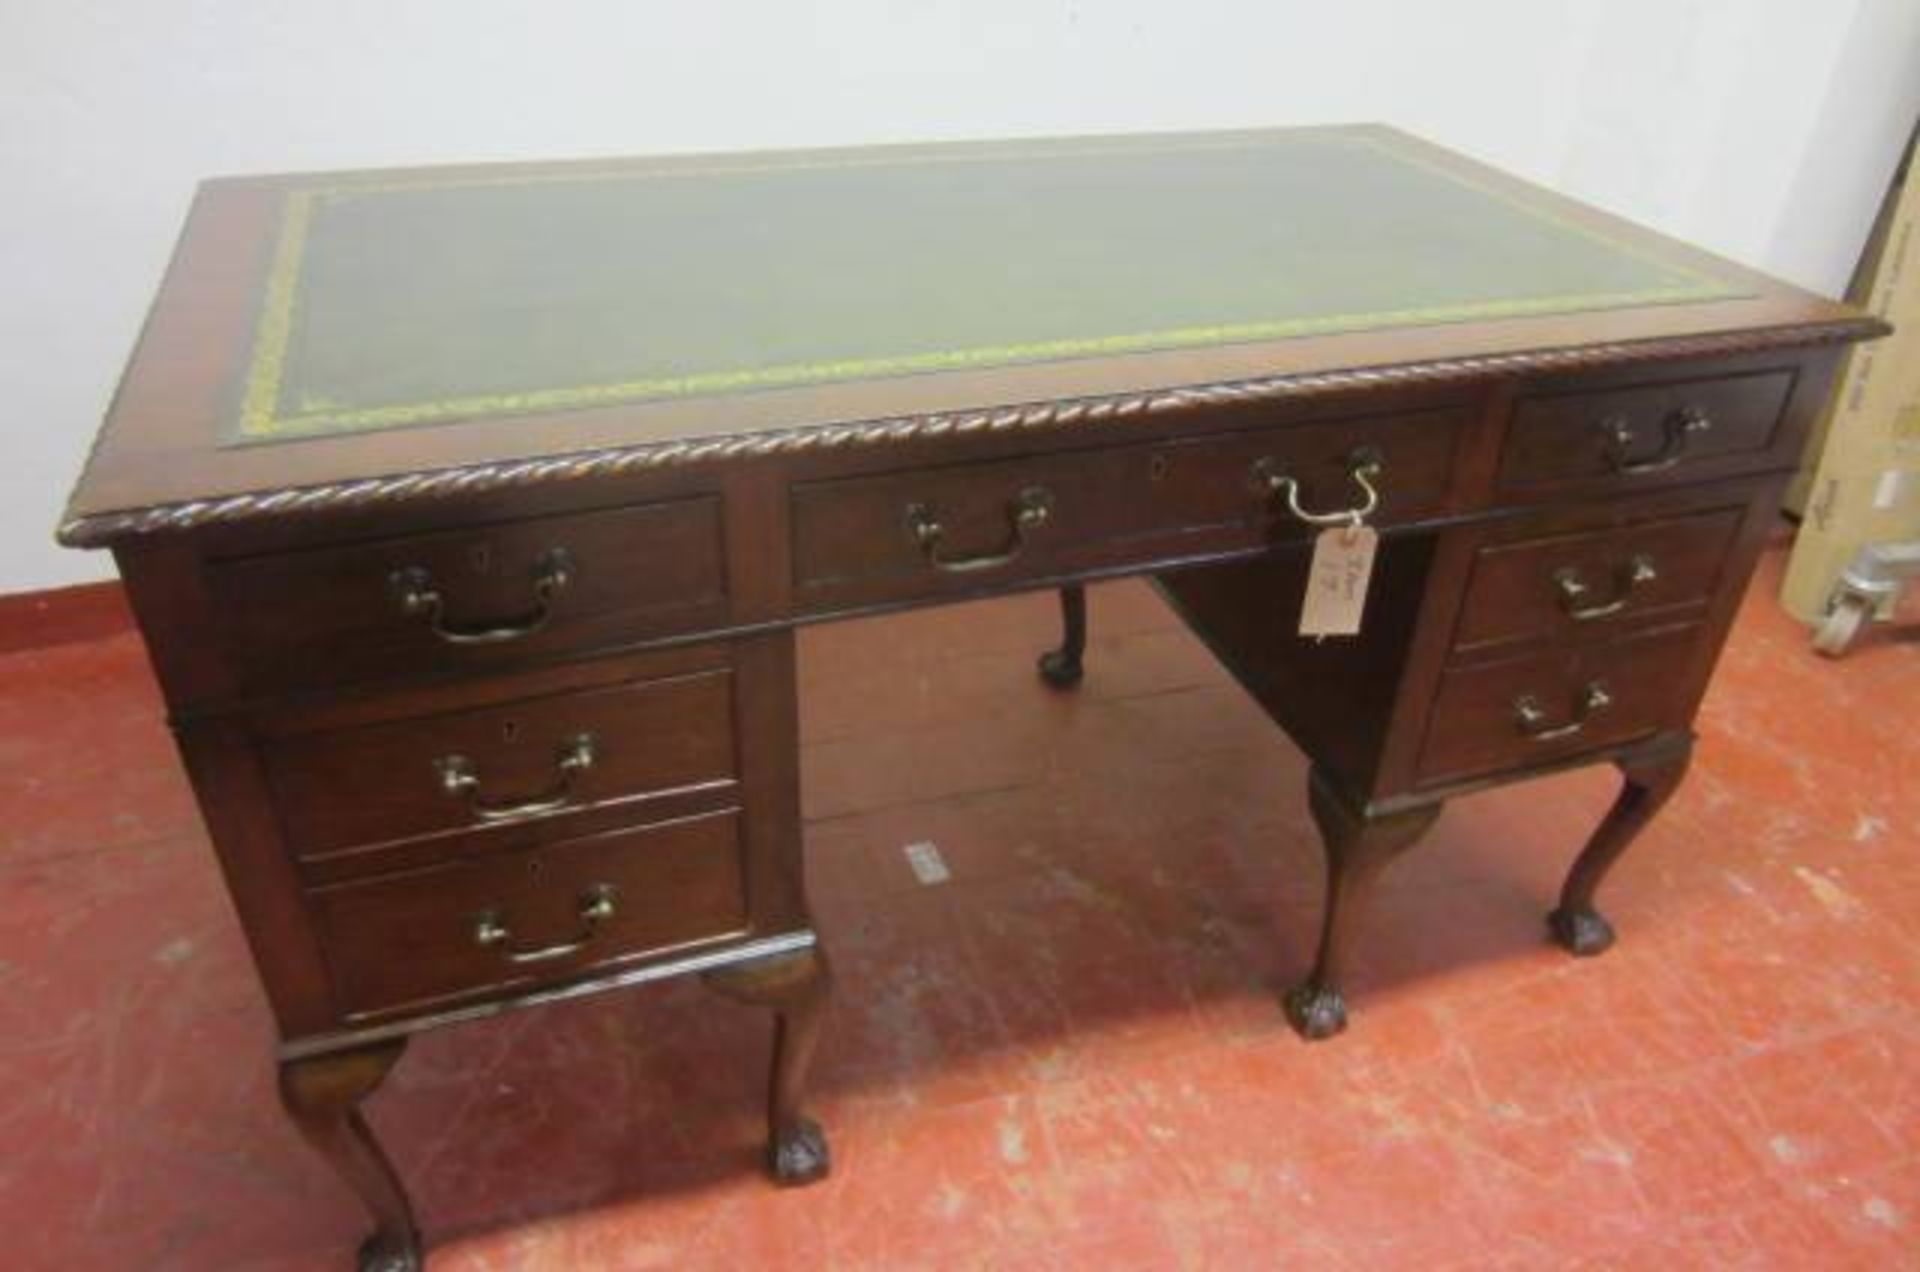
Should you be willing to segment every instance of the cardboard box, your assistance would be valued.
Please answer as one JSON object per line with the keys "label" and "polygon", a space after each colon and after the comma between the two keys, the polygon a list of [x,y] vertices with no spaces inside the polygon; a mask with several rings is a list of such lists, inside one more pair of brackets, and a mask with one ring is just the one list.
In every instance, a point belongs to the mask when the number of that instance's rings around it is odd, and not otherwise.
{"label": "cardboard box", "polygon": [[1839,575],[1857,550],[1868,543],[1920,541],[1920,173],[1902,182],[1886,227],[1866,306],[1896,327],[1891,337],[1857,346],[1849,353],[1827,421],[1818,463],[1806,491],[1802,525],[1791,552],[1781,602],[1797,618],[1812,623],[1823,617]]}
{"label": "cardboard box", "polygon": [[[1891,226],[1897,212],[1916,144],[1920,139],[1920,127],[1915,133],[1895,170],[1843,296],[1845,302],[1864,308],[1871,308]],[[1816,422],[1802,455],[1801,466],[1783,498],[1783,508],[1796,521],[1804,516],[1807,502],[1832,422],[1832,412],[1830,407]]]}

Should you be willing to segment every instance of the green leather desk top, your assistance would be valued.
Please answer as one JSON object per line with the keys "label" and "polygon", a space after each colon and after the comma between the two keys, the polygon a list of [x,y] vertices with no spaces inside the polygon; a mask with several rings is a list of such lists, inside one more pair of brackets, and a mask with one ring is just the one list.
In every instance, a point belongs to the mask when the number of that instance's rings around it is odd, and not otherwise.
{"label": "green leather desk top", "polygon": [[1306,335],[1726,298],[1741,289],[1692,265],[1527,204],[1434,163],[1381,132],[1307,130],[811,156],[746,156],[666,169],[600,168],[313,182],[288,195],[243,391],[228,434],[244,442],[556,409]]}
{"label": "green leather desk top", "polygon": [[1385,127],[1334,127],[223,178],[204,183],[60,533],[68,543],[102,543],[156,531],[824,446],[893,444],[955,431],[1078,424],[1117,435],[1131,419],[1209,401],[1313,393],[1858,338],[1881,329],[1872,319]]}

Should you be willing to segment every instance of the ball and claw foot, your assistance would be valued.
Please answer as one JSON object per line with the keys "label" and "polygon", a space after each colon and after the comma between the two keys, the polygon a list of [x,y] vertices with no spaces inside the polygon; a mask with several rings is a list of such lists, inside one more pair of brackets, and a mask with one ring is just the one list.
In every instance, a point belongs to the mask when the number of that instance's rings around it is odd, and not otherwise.
{"label": "ball and claw foot", "polygon": [[379,1232],[367,1237],[359,1248],[357,1260],[358,1272],[421,1272],[422,1263],[416,1242],[397,1242]]}
{"label": "ball and claw foot", "polygon": [[1342,993],[1337,988],[1309,983],[1289,990],[1284,997],[1283,1004],[1286,1016],[1298,1034],[1307,1041],[1318,1041],[1333,1037],[1345,1029],[1347,1022],[1347,1013]]}
{"label": "ball and claw foot", "polygon": [[1557,908],[1548,915],[1548,924],[1554,940],[1573,955],[1580,957],[1592,957],[1606,951],[1615,942],[1615,933],[1606,919],[1596,911],[1589,909],[1572,910]]}
{"label": "ball and claw foot", "polygon": [[829,1175],[831,1165],[829,1149],[823,1129],[811,1119],[801,1119],[796,1125],[770,1141],[767,1148],[767,1167],[775,1183],[784,1187],[798,1187],[815,1182]]}
{"label": "ball and claw foot", "polygon": [[1066,689],[1077,685],[1083,678],[1084,670],[1081,660],[1059,649],[1045,651],[1038,659],[1038,673],[1046,684],[1057,689]]}

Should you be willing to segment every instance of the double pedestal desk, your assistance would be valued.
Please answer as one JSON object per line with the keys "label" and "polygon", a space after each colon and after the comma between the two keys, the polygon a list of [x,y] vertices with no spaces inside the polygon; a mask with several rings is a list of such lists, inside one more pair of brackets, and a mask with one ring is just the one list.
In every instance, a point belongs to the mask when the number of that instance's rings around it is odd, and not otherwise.
{"label": "double pedestal desk", "polygon": [[[1063,691],[1081,674],[1085,579],[1143,573],[1312,761],[1309,797],[1330,867],[1318,961],[1281,1005],[1303,1036],[1324,1039],[1347,1023],[1340,972],[1372,882],[1457,793],[1582,763],[1618,764],[1622,793],[1577,856],[1549,928],[1573,954],[1598,954],[1613,938],[1594,891],[1685,771],[1695,709],[1844,342],[1879,334],[1879,323],[1386,129],[1358,127],[219,180],[205,185],[60,535],[115,551],[230,891],[278,1024],[285,1107],[373,1214],[363,1268],[417,1267],[421,1246],[403,1187],[357,1110],[422,1028],[686,973],[775,1012],[768,1164],[788,1184],[826,1173],[827,1140],[805,1113],[805,1074],[829,989],[803,886],[794,653],[797,624],[1020,589],[1061,588],[1066,634],[1040,671]],[[1323,588],[1357,633],[1302,637],[1302,604]]]}

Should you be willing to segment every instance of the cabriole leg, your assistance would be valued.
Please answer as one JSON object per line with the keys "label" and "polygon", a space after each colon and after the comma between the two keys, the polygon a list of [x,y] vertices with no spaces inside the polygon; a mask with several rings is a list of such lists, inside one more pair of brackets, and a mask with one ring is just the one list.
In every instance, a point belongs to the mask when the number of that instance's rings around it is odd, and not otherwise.
{"label": "cabriole leg", "polygon": [[1617,761],[1623,775],[1622,790],[1575,862],[1565,882],[1557,908],[1548,915],[1548,925],[1554,939],[1575,956],[1592,956],[1604,952],[1616,940],[1612,927],[1594,906],[1594,895],[1608,872],[1679,786],[1691,757],[1691,738]]}
{"label": "cabriole leg", "polygon": [[354,1049],[281,1062],[278,1081],[283,1105],[305,1139],[356,1193],[374,1220],[374,1231],[359,1248],[359,1272],[416,1272],[422,1266],[418,1232],[404,1188],[361,1113],[360,1103],[380,1085],[406,1048],[404,1039]]}
{"label": "cabriole leg", "polygon": [[803,1112],[805,1077],[820,1034],[830,991],[830,977],[823,949],[817,946],[706,972],[704,978],[709,987],[730,999],[774,1009],[776,1022],[769,1086],[767,1167],[774,1180],[781,1185],[803,1185],[825,1177],[830,1171],[830,1155],[823,1129]]}
{"label": "cabriole leg", "polygon": [[1070,583],[1058,589],[1063,622],[1063,634],[1061,646],[1041,654],[1038,663],[1039,673],[1046,683],[1056,688],[1068,688],[1077,684],[1083,677],[1083,657],[1086,641],[1086,606],[1084,585]]}
{"label": "cabriole leg", "polygon": [[1308,981],[1285,994],[1284,1005],[1289,1021],[1304,1039],[1321,1040],[1339,1033],[1348,1022],[1341,982],[1353,937],[1383,867],[1418,840],[1438,816],[1441,805],[1436,803],[1376,818],[1350,808],[1316,767],[1309,775],[1310,809],[1322,836],[1327,866],[1326,898],[1316,962]]}

